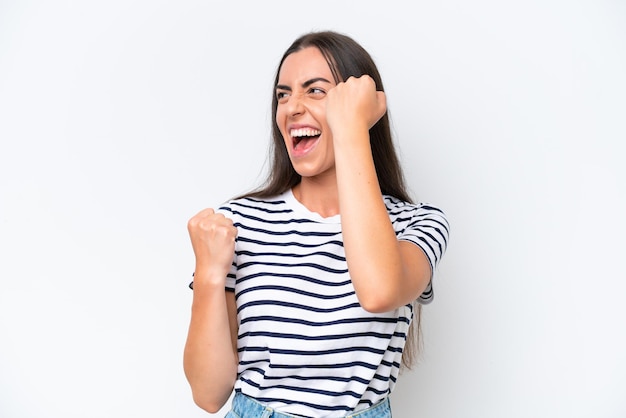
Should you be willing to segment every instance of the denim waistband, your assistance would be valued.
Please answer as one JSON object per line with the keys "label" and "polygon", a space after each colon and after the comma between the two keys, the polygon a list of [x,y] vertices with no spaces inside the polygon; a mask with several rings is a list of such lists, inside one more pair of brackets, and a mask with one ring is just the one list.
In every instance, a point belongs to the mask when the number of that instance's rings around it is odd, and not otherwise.
{"label": "denim waistband", "polygon": [[[236,392],[232,402],[232,412],[239,418],[302,418],[301,416],[278,412],[239,392]],[[382,401],[364,410],[349,413],[346,415],[336,415],[337,417],[354,418],[391,418],[391,410],[389,398],[387,397]],[[225,417],[230,417],[233,415],[229,414]]]}

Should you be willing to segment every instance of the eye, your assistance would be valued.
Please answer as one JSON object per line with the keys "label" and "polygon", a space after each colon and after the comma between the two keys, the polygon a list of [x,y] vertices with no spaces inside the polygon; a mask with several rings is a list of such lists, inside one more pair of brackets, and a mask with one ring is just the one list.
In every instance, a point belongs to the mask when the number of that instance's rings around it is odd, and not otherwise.
{"label": "eye", "polygon": [[285,91],[277,91],[276,94],[277,101],[280,103],[284,103],[287,99],[289,95],[289,93]]}
{"label": "eye", "polygon": [[317,96],[321,96],[325,95],[326,91],[321,88],[317,87],[311,87],[308,92],[310,95]]}

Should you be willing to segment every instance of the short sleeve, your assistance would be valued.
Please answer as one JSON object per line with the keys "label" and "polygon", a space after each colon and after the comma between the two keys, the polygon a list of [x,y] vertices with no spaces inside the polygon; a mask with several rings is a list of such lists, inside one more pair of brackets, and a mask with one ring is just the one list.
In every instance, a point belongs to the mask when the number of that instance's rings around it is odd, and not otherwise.
{"label": "short sleeve", "polygon": [[[235,252],[233,255],[233,260],[231,264],[230,270],[226,278],[225,287],[227,291],[235,292],[235,287],[237,267],[237,247],[238,241],[236,238],[235,243]],[[226,204],[218,208],[217,213],[221,213],[227,218],[231,219],[235,227],[239,228],[238,221],[235,216],[235,213],[232,209],[230,204]]]}
{"label": "short sleeve", "polygon": [[428,260],[431,268],[431,277],[428,286],[418,299],[419,303],[426,304],[431,302],[433,298],[433,289],[432,282],[435,270],[444,254],[447,247],[449,235],[449,224],[446,216],[442,210],[433,206],[424,204],[416,206],[411,216],[397,235],[399,240],[409,241],[415,244],[422,249]]}

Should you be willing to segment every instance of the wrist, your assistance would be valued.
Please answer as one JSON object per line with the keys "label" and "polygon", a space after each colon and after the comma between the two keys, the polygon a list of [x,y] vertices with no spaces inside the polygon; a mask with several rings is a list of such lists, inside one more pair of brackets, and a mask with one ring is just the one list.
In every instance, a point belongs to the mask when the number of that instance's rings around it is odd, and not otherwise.
{"label": "wrist", "polygon": [[198,286],[207,287],[214,287],[212,286],[223,288],[225,284],[225,280],[228,273],[226,270],[209,266],[197,265],[196,266],[193,277],[194,289]]}
{"label": "wrist", "polygon": [[357,141],[365,142],[369,143],[369,129],[366,123],[362,122],[346,122],[331,128],[334,143],[349,143]]}
{"label": "wrist", "polygon": [[340,158],[345,155],[349,159],[353,159],[355,156],[359,158],[369,155],[371,159],[371,147],[369,133],[366,129],[358,130],[349,130],[341,129],[336,134],[333,130],[333,145],[335,153],[335,156]]}

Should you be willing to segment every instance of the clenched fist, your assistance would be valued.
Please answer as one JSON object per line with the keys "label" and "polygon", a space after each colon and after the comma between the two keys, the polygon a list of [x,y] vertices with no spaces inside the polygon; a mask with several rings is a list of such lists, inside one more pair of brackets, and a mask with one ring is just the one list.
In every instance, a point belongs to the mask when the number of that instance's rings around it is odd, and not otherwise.
{"label": "clenched fist", "polygon": [[377,91],[374,80],[369,75],[364,75],[360,77],[350,77],[344,82],[340,83],[328,92],[326,104],[326,115],[329,126],[334,135],[341,129],[346,129],[350,131],[355,128],[361,128],[368,130],[385,114],[387,109],[385,92]]}
{"label": "clenched fist", "polygon": [[221,214],[215,213],[214,209],[208,208],[199,212],[188,221],[188,229],[196,261],[195,279],[194,288],[201,282],[209,281],[214,284],[224,284],[233,260],[237,230],[232,221]]}

